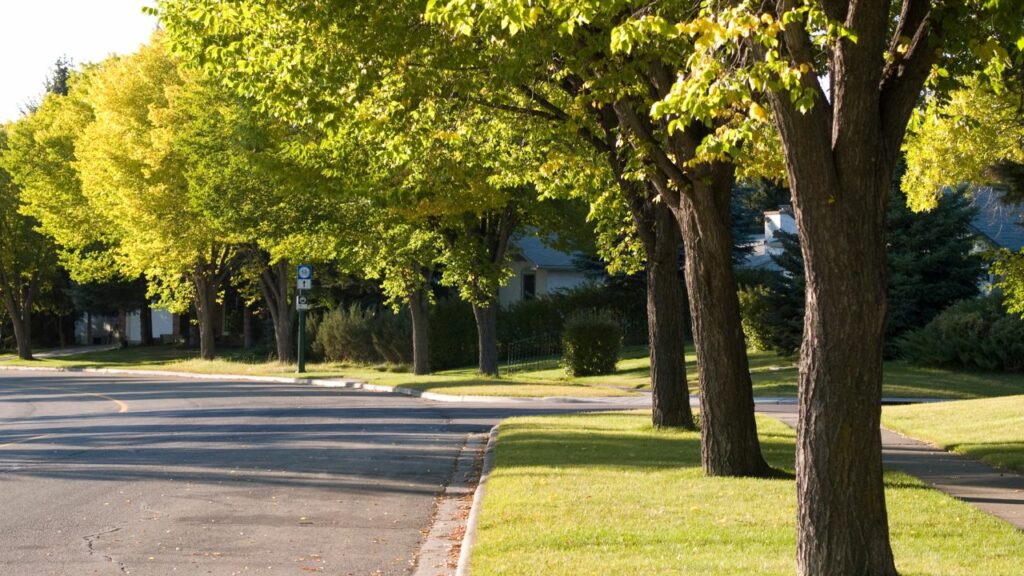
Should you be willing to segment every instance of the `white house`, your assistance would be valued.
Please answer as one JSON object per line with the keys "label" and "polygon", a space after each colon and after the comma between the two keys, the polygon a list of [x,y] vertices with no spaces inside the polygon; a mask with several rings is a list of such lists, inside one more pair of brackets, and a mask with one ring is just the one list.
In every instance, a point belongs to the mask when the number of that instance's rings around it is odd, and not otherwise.
{"label": "white house", "polygon": [[[981,188],[974,191],[973,202],[978,211],[971,221],[971,226],[977,234],[978,240],[977,251],[982,252],[994,248],[1004,248],[1016,253],[1024,248],[1024,204],[1009,204],[1002,201],[1003,192],[987,188]],[[771,257],[782,252],[781,242],[776,239],[776,232],[781,231],[793,234],[797,234],[797,226],[791,205],[781,205],[779,210],[765,212],[764,235],[758,235],[751,238],[747,245],[753,250],[742,266],[748,268],[779,269]],[[994,279],[989,278],[987,282],[983,282],[983,287],[987,287]]]}
{"label": "white house", "polygon": [[782,232],[793,234],[798,233],[792,205],[780,205],[779,210],[764,212],[764,235],[756,235],[749,238],[747,245],[751,248],[751,252],[741,266],[748,268],[779,270],[778,266],[774,263],[772,256],[780,254],[783,250],[781,242],[777,238],[777,232]]}
{"label": "white house", "polygon": [[499,303],[504,306],[555,292],[575,288],[593,281],[585,272],[575,267],[575,256],[546,246],[540,238],[532,235],[527,235],[513,240],[511,267],[514,273],[507,283],[499,289]]}
{"label": "white house", "polygon": [[[84,313],[80,316],[75,324],[75,341],[79,344],[85,345],[114,343],[119,323],[118,315],[101,315]],[[177,316],[165,310],[152,309],[152,330],[154,339],[158,341],[172,337],[177,336]],[[126,339],[130,345],[141,343],[141,320],[139,310],[126,315],[125,322]]]}

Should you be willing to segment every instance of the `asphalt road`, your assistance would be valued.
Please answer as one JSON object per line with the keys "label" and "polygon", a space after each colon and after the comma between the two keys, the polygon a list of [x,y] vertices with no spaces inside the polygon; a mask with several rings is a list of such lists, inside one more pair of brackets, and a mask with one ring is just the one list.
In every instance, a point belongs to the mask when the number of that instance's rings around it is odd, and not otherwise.
{"label": "asphalt road", "polygon": [[483,432],[507,415],[595,408],[578,405],[479,406],[440,404],[399,396],[292,385],[42,373],[0,373],[0,576],[311,574],[354,575],[408,575],[431,519],[435,499],[447,481],[467,434]]}

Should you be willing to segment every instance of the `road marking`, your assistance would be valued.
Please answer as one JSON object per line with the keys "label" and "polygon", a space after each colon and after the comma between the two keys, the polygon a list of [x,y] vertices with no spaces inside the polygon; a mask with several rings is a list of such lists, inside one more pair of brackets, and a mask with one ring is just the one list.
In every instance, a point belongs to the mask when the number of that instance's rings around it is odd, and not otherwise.
{"label": "road marking", "polygon": [[25,438],[15,441],[3,444],[0,444],[0,449],[30,441],[48,438],[55,434],[46,434],[37,436]]}
{"label": "road marking", "polygon": [[72,389],[52,387],[28,387],[26,388],[22,388],[8,389],[21,391],[28,390],[47,390],[63,392],[72,395],[82,395],[96,397],[114,402],[118,407],[118,413],[125,413],[129,411],[128,404],[110,396],[98,393],[88,392]]}

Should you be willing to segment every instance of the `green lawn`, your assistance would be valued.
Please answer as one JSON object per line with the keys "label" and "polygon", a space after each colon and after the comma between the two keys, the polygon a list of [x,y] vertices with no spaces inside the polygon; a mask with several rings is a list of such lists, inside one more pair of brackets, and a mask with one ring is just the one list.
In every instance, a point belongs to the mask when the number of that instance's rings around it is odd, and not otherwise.
{"label": "green lawn", "polygon": [[[916,397],[961,399],[1024,394],[1024,374],[979,373],[915,367],[900,361],[890,361],[884,365],[884,394],[889,397]],[[646,349],[640,346],[625,349],[615,374],[608,376],[571,378],[560,368],[555,367],[516,374],[520,378],[607,385],[629,389],[649,389],[649,362]],[[795,358],[781,357],[773,353],[750,351],[748,357],[755,396],[796,396],[798,371]],[[687,349],[687,372],[691,390],[695,391],[697,384],[696,354],[690,345]]]}
{"label": "green lawn", "polygon": [[977,459],[996,466],[1024,473],[1024,395],[1018,396],[917,405],[886,407],[883,411],[883,425],[906,435],[931,442],[945,449]]}
{"label": "green lawn", "polygon": [[[480,376],[474,369],[440,371],[430,376],[417,376],[407,372],[390,371],[384,366],[376,367],[326,363],[307,364],[307,378],[349,378],[389,386],[400,386],[444,394],[529,397],[571,396],[579,397],[624,396],[632,394],[627,391],[598,383],[565,381],[552,379],[533,379],[518,375],[514,377],[498,379]],[[296,367],[259,358],[237,350],[222,350],[218,360],[206,361],[197,358],[197,352],[177,346],[131,347],[129,348],[103,352],[94,352],[68,357],[30,361],[14,360],[5,361],[0,364],[44,367],[93,368],[116,368],[216,374],[235,374],[259,376],[296,376]]]}
{"label": "green lawn", "polygon": [[[649,389],[649,361],[644,347],[626,348],[613,375],[575,378],[569,376],[553,360],[545,367],[516,373],[499,379],[480,377],[473,368],[442,371],[429,376],[415,376],[406,372],[392,372],[385,368],[336,364],[308,364],[309,378],[353,378],[384,385],[401,386],[445,394],[536,397],[553,396],[623,396]],[[268,361],[237,350],[221,350],[221,359],[211,362],[197,360],[195,351],[175,346],[158,346],[83,354],[77,356],[27,362],[10,359],[0,364],[28,364],[37,366],[112,367],[168,370],[186,372],[286,376],[293,376],[296,367]],[[992,374],[920,368],[901,362],[888,362],[885,366],[884,394],[891,397],[976,398],[1024,394],[1024,374]],[[755,396],[796,396],[797,368],[794,359],[763,352],[750,352],[749,359]],[[695,355],[691,345],[687,351],[687,368],[691,391],[696,391],[697,376]]]}
{"label": "green lawn", "polygon": [[[740,574],[787,575],[795,574],[795,488],[792,480],[703,478],[699,464],[699,434],[651,429],[648,413],[516,418],[502,424],[496,456],[496,466],[488,484],[473,561],[475,575],[598,575],[617,574],[731,576]],[[886,473],[887,493],[894,551],[903,576],[1019,575],[1024,534],[1003,522],[930,489],[904,474]],[[775,420],[760,418],[759,425],[766,455],[775,466],[793,469],[794,433]]]}

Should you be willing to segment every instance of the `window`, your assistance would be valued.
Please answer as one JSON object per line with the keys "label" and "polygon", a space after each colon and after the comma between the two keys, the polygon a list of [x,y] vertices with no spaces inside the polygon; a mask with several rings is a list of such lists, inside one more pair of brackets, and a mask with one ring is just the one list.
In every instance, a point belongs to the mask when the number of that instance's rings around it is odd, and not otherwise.
{"label": "window", "polygon": [[531,300],[536,298],[536,277],[535,273],[529,272],[523,274],[522,285],[523,300]]}

